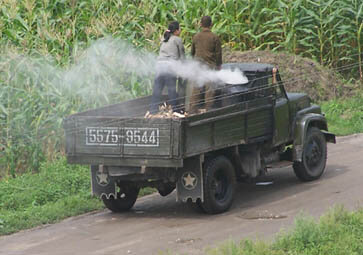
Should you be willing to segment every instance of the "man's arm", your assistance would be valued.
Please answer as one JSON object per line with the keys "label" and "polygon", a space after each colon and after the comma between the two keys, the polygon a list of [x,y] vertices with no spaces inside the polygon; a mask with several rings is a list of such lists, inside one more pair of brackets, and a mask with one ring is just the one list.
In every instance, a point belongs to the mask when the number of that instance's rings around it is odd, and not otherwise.
{"label": "man's arm", "polygon": [[215,47],[216,61],[216,66],[219,71],[221,69],[222,61],[222,55],[221,42],[218,36],[216,36],[216,40],[215,44],[216,43]]}

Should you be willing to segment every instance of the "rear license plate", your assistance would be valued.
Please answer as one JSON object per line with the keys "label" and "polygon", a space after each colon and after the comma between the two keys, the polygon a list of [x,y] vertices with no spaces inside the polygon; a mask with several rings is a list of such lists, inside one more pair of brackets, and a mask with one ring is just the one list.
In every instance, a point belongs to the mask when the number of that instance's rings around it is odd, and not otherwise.
{"label": "rear license plate", "polygon": [[122,145],[126,146],[143,147],[159,147],[159,128],[141,128],[127,127],[123,128],[111,127],[86,127],[86,145],[93,146],[91,145],[106,146],[118,146]]}

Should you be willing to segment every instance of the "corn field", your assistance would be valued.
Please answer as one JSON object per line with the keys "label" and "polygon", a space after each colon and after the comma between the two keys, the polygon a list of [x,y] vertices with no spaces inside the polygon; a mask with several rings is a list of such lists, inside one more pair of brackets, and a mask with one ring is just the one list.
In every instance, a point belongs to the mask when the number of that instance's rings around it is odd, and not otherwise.
{"label": "corn field", "polygon": [[[193,35],[198,31],[200,18],[205,15],[210,15],[214,23],[213,30],[220,36],[224,48],[235,50],[261,50],[284,51],[311,58],[328,67],[337,68],[351,64],[353,68],[341,74],[348,79],[363,79],[362,73],[363,23],[363,0],[247,0],[243,1],[221,0],[173,0],[169,1],[153,0],[0,0],[0,177],[5,174],[14,176],[28,169],[36,170],[42,161],[53,157],[62,151],[62,118],[69,114],[92,107],[150,93],[151,87],[151,79],[144,81],[133,75],[122,77],[108,67],[95,77],[103,84],[120,84],[117,88],[113,87],[112,92],[105,94],[102,89],[95,92],[101,99],[91,97],[87,100],[73,90],[64,89],[64,70],[80,61],[85,49],[98,39],[106,37],[121,38],[135,47],[157,53],[160,40],[170,21],[178,20],[181,25],[183,39],[188,53]],[[87,86],[78,88],[87,91]],[[71,86],[76,86],[77,82],[73,82]]]}

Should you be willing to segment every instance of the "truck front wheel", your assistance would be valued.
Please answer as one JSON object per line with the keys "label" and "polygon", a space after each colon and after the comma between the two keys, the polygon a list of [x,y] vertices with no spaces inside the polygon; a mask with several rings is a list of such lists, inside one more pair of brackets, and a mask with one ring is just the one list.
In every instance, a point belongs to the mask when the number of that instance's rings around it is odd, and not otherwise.
{"label": "truck front wheel", "polygon": [[104,205],[111,211],[116,213],[126,211],[132,208],[135,203],[138,196],[139,190],[139,188],[131,184],[126,184],[128,185],[119,185],[120,190],[116,193],[117,197],[116,199],[112,196],[107,199],[104,195],[102,198]]}
{"label": "truck front wheel", "polygon": [[294,162],[293,166],[296,176],[302,181],[310,181],[318,179],[323,173],[326,165],[327,153],[327,147],[325,138],[320,129],[314,127],[310,127],[307,132],[306,138],[304,142],[303,152],[302,157],[302,162]]}
{"label": "truck front wheel", "polygon": [[235,191],[236,180],[234,167],[228,158],[224,156],[220,156],[206,161],[204,165],[203,191],[204,195],[204,201],[200,205],[205,212],[211,214],[215,214],[223,212],[228,210],[232,204]]}

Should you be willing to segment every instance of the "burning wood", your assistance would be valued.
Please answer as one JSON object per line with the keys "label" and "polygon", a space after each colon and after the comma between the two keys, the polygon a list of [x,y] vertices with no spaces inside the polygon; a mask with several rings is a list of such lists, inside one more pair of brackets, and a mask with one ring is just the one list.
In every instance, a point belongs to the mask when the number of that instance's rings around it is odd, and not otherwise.
{"label": "burning wood", "polygon": [[146,113],[144,117],[145,118],[183,118],[187,117],[187,113],[181,114],[183,113],[173,112],[173,111],[171,106],[166,104],[167,103],[163,103],[160,107],[159,105],[159,112],[155,114],[151,114],[148,110]]}

